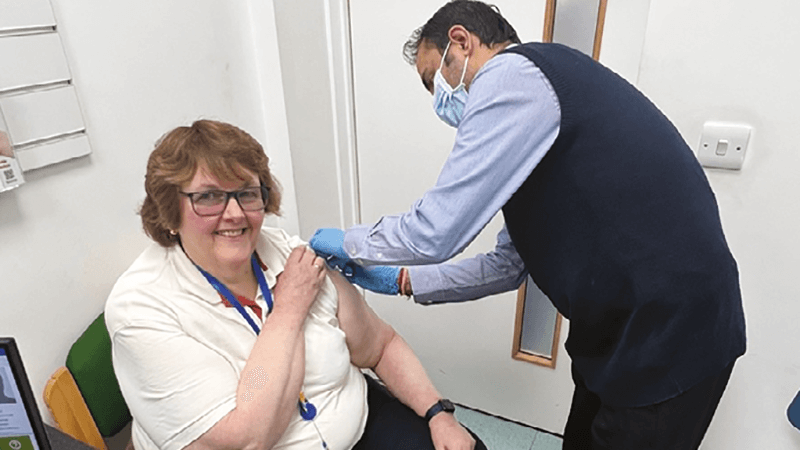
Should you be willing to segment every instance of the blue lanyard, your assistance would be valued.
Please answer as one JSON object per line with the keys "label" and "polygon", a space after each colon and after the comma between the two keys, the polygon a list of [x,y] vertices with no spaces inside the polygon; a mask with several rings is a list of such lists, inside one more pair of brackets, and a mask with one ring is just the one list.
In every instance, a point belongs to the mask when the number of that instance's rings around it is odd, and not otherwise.
{"label": "blue lanyard", "polygon": [[[224,296],[229,303],[242,315],[257,335],[260,333],[260,329],[243,307],[234,294],[222,283],[213,276],[195,264],[198,269],[217,292]],[[256,277],[268,308],[268,313],[272,311],[273,303],[271,293],[265,279],[264,274],[260,267],[255,251],[251,258],[251,263],[253,271]]]}
{"label": "blue lanyard", "polygon": [[[260,328],[253,320],[233,293],[222,283],[212,275],[204,270],[196,264],[195,265],[200,272],[215,289],[218,293],[225,297],[228,301],[245,319],[258,336],[260,332]],[[255,251],[251,258],[251,264],[261,290],[262,294],[265,298],[268,309],[268,313],[272,311],[273,305],[272,296],[260,266]],[[316,414],[316,409],[314,405],[306,399],[301,391],[298,406],[300,413],[304,420],[312,420]],[[323,447],[326,447],[324,440],[323,441]]]}

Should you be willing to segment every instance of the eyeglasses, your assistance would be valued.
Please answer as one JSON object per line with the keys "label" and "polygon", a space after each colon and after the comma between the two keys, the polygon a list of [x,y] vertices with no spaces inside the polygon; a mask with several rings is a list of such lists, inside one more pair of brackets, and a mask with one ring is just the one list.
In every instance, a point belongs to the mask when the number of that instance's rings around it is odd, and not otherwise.
{"label": "eyeglasses", "polygon": [[222,214],[226,208],[231,197],[234,197],[243,211],[254,211],[263,210],[267,205],[269,188],[262,186],[246,188],[241,190],[234,191],[211,190],[200,192],[179,192],[189,198],[195,213],[200,216],[214,216]]}

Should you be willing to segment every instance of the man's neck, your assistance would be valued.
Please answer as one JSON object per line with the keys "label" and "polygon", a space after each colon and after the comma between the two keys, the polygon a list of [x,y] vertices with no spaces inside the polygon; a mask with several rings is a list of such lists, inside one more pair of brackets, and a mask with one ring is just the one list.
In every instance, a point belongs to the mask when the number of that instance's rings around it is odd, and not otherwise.
{"label": "man's neck", "polygon": [[512,44],[511,40],[506,42],[492,44],[488,46],[484,44],[480,44],[475,47],[475,50],[471,56],[471,65],[473,59],[477,69],[465,83],[468,91],[474,77],[480,70],[486,62]]}

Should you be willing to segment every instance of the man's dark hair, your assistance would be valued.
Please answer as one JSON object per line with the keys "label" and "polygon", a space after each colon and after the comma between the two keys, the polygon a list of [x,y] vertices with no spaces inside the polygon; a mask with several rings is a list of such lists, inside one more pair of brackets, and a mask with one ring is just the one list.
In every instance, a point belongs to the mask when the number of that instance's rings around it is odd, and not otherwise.
{"label": "man's dark hair", "polygon": [[443,6],[421,27],[415,30],[403,47],[404,58],[409,64],[415,65],[420,44],[424,39],[433,43],[443,52],[449,41],[448,32],[453,25],[462,25],[470,32],[478,36],[482,44],[490,46],[494,44],[509,41],[516,43],[521,43],[514,28],[503,18],[496,6],[473,0],[452,0]]}

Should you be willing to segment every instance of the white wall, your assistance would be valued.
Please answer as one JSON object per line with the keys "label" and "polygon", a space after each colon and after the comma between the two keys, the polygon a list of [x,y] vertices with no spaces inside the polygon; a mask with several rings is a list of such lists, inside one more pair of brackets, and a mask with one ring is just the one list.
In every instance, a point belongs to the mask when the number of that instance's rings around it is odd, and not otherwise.
{"label": "white wall", "polygon": [[703,446],[707,449],[787,449],[800,447],[800,435],[786,420],[786,408],[800,387],[800,353],[796,350],[800,339],[797,271],[800,267],[800,200],[799,154],[797,140],[797,106],[800,102],[800,63],[796,56],[800,43],[798,24],[800,3],[793,1],[752,2],[748,0],[652,0],[639,78],[640,86],[676,124],[686,140],[696,149],[704,120],[740,121],[752,125],[755,130],[742,172],[706,170],[717,197],[728,242],[738,262],[748,330],[748,351],[735,367],[732,378]]}
{"label": "white wall", "polygon": [[340,0],[294,0],[275,2],[275,10],[290,140],[297,194],[300,235],[307,240],[318,227],[347,227],[357,222],[359,213],[352,103],[348,100],[352,97],[349,52],[347,2]]}
{"label": "white wall", "polygon": [[53,7],[82,106],[93,152],[90,156],[26,173],[26,184],[16,190],[0,194],[0,335],[17,337],[35,393],[40,398],[43,387],[52,372],[63,364],[70,344],[102,310],[107,294],[116,279],[148,242],[135,212],[144,196],[143,184],[146,159],[157,138],[168,130],[201,117],[230,121],[244,128],[265,145],[274,169],[284,186],[286,218],[278,222],[294,233],[298,231],[289,151],[271,2],[234,2],[207,0],[100,2],[89,0],[53,1]]}

